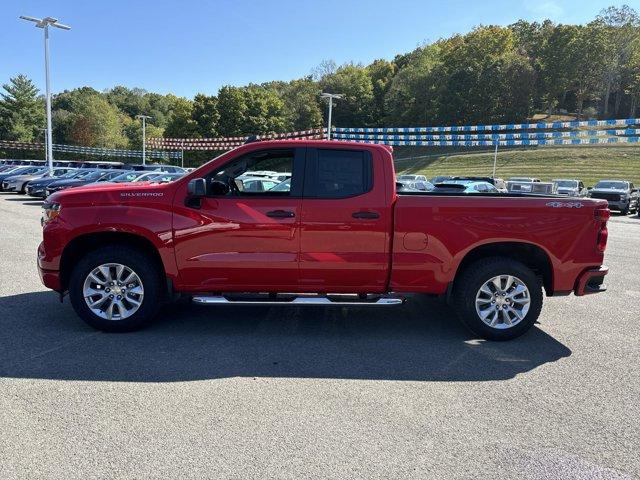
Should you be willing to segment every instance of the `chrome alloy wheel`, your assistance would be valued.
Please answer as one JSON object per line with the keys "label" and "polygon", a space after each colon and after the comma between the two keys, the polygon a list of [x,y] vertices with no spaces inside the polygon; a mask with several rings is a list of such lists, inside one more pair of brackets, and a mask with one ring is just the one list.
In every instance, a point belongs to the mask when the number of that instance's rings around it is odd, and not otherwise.
{"label": "chrome alloy wheel", "polygon": [[520,323],[525,317],[529,309],[531,300],[530,293],[526,285],[519,278],[509,275],[500,275],[492,278],[482,285],[476,295],[475,305],[478,316],[488,326],[498,329],[508,329]]}
{"label": "chrome alloy wheel", "polygon": [[131,316],[141,307],[144,295],[144,289],[140,277],[130,268],[124,265],[116,263],[106,263],[92,270],[85,279],[83,287],[83,294],[86,304],[94,314],[104,319],[117,321]]}

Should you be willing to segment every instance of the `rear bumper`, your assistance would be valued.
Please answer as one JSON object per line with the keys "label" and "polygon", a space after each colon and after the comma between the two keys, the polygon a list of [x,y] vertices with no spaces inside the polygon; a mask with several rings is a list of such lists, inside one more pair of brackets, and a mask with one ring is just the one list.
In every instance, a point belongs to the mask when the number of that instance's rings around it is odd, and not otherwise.
{"label": "rear bumper", "polygon": [[584,295],[598,293],[606,291],[606,287],[604,284],[604,277],[608,274],[609,268],[603,265],[602,266],[585,270],[578,278],[575,285],[574,292],[576,296],[582,296]]}

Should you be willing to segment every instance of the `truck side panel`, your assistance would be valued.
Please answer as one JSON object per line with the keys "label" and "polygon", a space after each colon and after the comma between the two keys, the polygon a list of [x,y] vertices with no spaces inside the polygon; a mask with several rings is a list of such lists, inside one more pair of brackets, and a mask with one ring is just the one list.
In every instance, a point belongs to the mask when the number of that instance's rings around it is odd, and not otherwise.
{"label": "truck side panel", "polygon": [[465,256],[476,247],[493,243],[520,242],[537,246],[547,254],[552,268],[552,289],[556,292],[567,292],[573,290],[576,279],[585,268],[602,265],[603,255],[596,247],[599,226],[594,217],[595,207],[606,207],[604,202],[581,200],[578,207],[549,198],[512,198],[468,196],[399,195],[396,202],[391,281],[390,290],[398,292],[424,292],[440,294],[445,293]]}

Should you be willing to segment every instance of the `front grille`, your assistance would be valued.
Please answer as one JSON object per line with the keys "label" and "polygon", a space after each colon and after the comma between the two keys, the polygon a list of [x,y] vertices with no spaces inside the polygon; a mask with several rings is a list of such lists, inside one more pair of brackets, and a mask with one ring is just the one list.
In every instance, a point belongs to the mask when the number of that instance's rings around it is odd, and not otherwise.
{"label": "front grille", "polygon": [[591,198],[602,199],[609,201],[620,201],[620,194],[614,193],[606,193],[592,192],[591,194]]}

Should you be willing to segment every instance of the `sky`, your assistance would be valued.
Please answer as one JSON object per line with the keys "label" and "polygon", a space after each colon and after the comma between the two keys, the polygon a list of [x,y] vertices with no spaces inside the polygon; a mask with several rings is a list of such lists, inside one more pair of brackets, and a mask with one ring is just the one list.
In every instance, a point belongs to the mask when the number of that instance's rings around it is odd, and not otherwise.
{"label": "sky", "polygon": [[10,77],[22,73],[33,79],[39,88],[44,89],[43,33],[32,24],[18,19],[19,15],[56,18],[73,28],[69,31],[50,29],[52,92],[86,86],[102,90],[118,85],[143,88],[152,92],[192,97],[197,93],[215,94],[222,85],[243,85],[274,80],[289,80],[307,75],[324,60],[332,59],[338,64],[349,62],[367,64],[377,58],[392,59],[396,54],[409,52],[420,45],[470,30],[477,25],[507,25],[521,19],[532,21],[548,18],[558,23],[587,23],[606,7],[625,3],[640,11],[640,0],[617,1],[571,0],[501,0],[467,1],[395,0],[391,2],[354,0],[281,0],[247,1],[237,0],[0,0],[0,83],[6,83]]}

